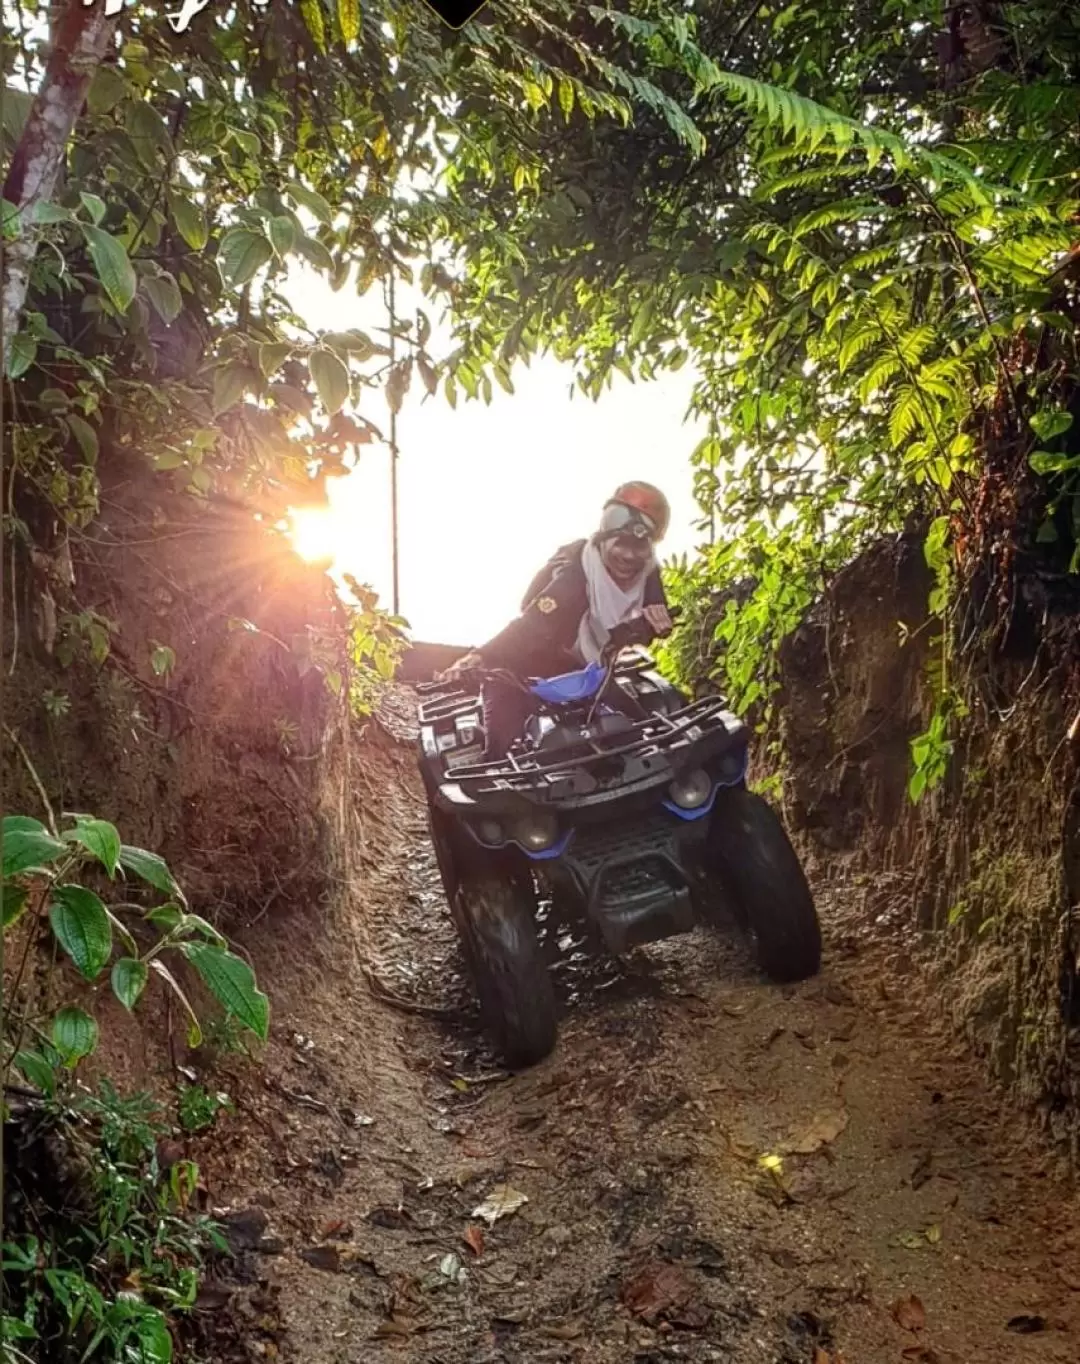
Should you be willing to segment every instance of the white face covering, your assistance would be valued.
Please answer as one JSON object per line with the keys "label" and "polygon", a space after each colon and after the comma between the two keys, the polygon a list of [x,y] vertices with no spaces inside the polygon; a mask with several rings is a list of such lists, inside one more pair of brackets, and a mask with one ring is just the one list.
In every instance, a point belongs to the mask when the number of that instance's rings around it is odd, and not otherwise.
{"label": "white face covering", "polygon": [[655,563],[652,556],[646,561],[637,577],[625,587],[615,582],[604,564],[600,549],[594,540],[588,540],[582,552],[582,562],[585,573],[588,593],[588,609],[582,617],[577,639],[577,650],[584,663],[598,662],[613,628],[642,610],[646,580]]}

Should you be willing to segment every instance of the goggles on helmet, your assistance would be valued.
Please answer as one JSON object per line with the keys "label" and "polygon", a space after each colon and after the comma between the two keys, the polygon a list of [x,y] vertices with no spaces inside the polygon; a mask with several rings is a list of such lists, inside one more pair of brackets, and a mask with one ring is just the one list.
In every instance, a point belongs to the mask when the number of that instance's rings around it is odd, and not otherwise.
{"label": "goggles on helmet", "polygon": [[603,539],[622,537],[638,540],[654,541],[659,538],[659,529],[653,520],[637,509],[613,501],[605,507],[601,518],[600,535]]}

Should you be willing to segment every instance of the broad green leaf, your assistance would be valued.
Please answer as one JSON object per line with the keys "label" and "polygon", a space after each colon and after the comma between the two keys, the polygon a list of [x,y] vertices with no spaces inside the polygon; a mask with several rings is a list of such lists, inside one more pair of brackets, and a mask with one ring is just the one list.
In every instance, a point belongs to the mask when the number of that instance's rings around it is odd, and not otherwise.
{"label": "broad green leaf", "polygon": [[1036,473],[1042,475],[1058,474],[1068,472],[1074,469],[1080,468],[1080,455],[1072,455],[1043,451],[1035,451],[1029,457],[1029,464]]}
{"label": "broad green leaf", "polygon": [[50,201],[43,200],[37,203],[33,211],[33,220],[39,225],[53,225],[73,221],[73,215],[71,210]]}
{"label": "broad green leaf", "polygon": [[64,419],[72,435],[78,444],[87,464],[92,466],[96,463],[99,451],[99,442],[97,432],[92,425],[76,413],[71,412],[66,415]]}
{"label": "broad green leaf", "polygon": [[180,888],[164,860],[158,854],[130,845],[121,845],[119,856],[119,864],[125,871],[130,872],[165,894],[174,897],[182,903],[184,899]]}
{"label": "broad green leaf", "polygon": [[17,1053],[13,1062],[29,1082],[46,1095],[53,1095],[56,1087],[56,1077],[51,1065],[40,1052],[22,1050]]}
{"label": "broad green leaf", "polygon": [[181,924],[185,916],[178,906],[170,903],[153,908],[144,916],[148,921],[170,932]]}
{"label": "broad green leaf", "polygon": [[334,260],[328,249],[317,239],[306,234],[301,234],[296,238],[295,249],[316,268],[329,273],[334,270]]}
{"label": "broad green leaf", "polygon": [[349,395],[350,387],[349,373],[347,367],[334,352],[326,348],[318,348],[313,350],[309,358],[309,367],[312,379],[320,399],[327,412],[332,415],[341,409]]}
{"label": "broad green leaf", "polygon": [[145,276],[142,281],[143,290],[157,313],[167,325],[172,323],[180,314],[183,308],[183,300],[179,286],[171,273],[163,271],[159,274]]}
{"label": "broad green leaf", "polygon": [[181,933],[189,935],[197,934],[222,947],[227,947],[227,939],[203,917],[193,913],[185,913],[181,918],[179,926]]}
{"label": "broad green leaf", "polygon": [[286,187],[286,193],[298,204],[309,210],[318,221],[327,226],[331,225],[333,221],[333,212],[327,200],[320,194],[295,181],[290,181]]}
{"label": "broad green leaf", "polygon": [[239,287],[250,281],[255,274],[273,258],[273,248],[266,236],[247,227],[233,227],[223,235],[218,250],[218,263],[223,279],[234,287]]}
{"label": "broad green leaf", "polygon": [[140,1315],[135,1327],[134,1335],[138,1348],[138,1358],[141,1364],[172,1364],[174,1357],[172,1338],[164,1317],[156,1312],[152,1314]]}
{"label": "broad green leaf", "polygon": [[2,887],[2,926],[5,930],[20,918],[27,904],[29,893],[28,888],[5,883]]}
{"label": "broad green leaf", "polygon": [[52,1034],[53,1044],[67,1066],[72,1069],[84,1058],[93,1052],[97,1044],[99,1032],[97,1022],[80,1008],[68,1007],[58,1011],[53,1023]]}
{"label": "broad green leaf", "polygon": [[176,227],[184,241],[194,250],[201,251],[207,244],[209,233],[205,214],[202,208],[185,195],[177,191],[170,191],[168,197],[169,208]]}
{"label": "broad green leaf", "polygon": [[1069,430],[1073,423],[1073,415],[1065,410],[1039,412],[1030,417],[1030,427],[1041,442],[1049,442],[1057,436]]}
{"label": "broad green leaf", "polygon": [[22,815],[10,815],[4,817],[0,826],[0,831],[5,837],[8,833],[17,831],[26,832],[44,833],[48,830],[43,822],[33,817]]}
{"label": "broad green leaf", "polygon": [[267,1039],[269,1023],[269,1002],[265,994],[258,989],[251,968],[239,957],[217,946],[206,943],[183,943],[180,949],[226,1012],[252,1031],[263,1041]]}
{"label": "broad green leaf", "polygon": [[46,867],[69,854],[70,850],[67,844],[51,836],[44,828],[36,829],[9,824],[10,817],[4,821],[2,840],[2,875],[5,880],[33,868]]}
{"label": "broad green leaf", "polygon": [[111,879],[115,875],[121,846],[120,836],[114,825],[101,819],[83,817],[78,820],[76,828],[64,832],[63,837],[70,842],[78,843],[92,853],[102,863]]}
{"label": "broad green leaf", "polygon": [[334,331],[325,333],[321,338],[322,344],[355,356],[361,362],[378,353],[386,354],[386,348],[375,344],[367,334],[357,328],[346,331]]}
{"label": "broad green leaf", "polygon": [[38,347],[38,341],[28,333],[24,331],[16,333],[11,342],[6,370],[8,377],[13,380],[19,378],[29,369],[36,359]]}
{"label": "broad green leaf", "polygon": [[169,157],[172,153],[172,140],[162,116],[154,106],[145,100],[140,100],[129,105],[126,121],[126,127],[140,161],[149,171],[158,171],[160,164],[159,157]]}
{"label": "broad green leaf", "polygon": [[296,226],[292,217],[286,213],[272,218],[269,224],[269,233],[272,246],[279,257],[283,258],[290,254],[294,247],[296,239]]}
{"label": "broad green leaf", "polygon": [[97,195],[84,191],[80,191],[80,200],[90,215],[92,223],[99,226],[107,211],[105,202]]}
{"label": "broad green leaf", "polygon": [[272,377],[280,368],[292,353],[293,347],[291,343],[285,342],[263,343],[259,348],[259,366],[264,377]]}
{"label": "broad green leaf", "polygon": [[126,250],[120,241],[99,227],[80,224],[98,277],[109,298],[118,311],[125,312],[130,305],[135,295],[137,284],[135,273]]}
{"label": "broad green leaf", "polygon": [[630,344],[635,345],[639,343],[647,333],[652,322],[655,312],[655,298],[650,294],[639,306],[634,315],[629,338]]}
{"label": "broad green leaf", "polygon": [[112,950],[112,931],[104,904],[92,891],[78,885],[63,885],[52,888],[49,916],[55,935],[78,969],[88,979],[95,979],[107,963]]}
{"label": "broad green leaf", "polygon": [[108,112],[124,97],[127,87],[126,81],[120,70],[114,65],[102,65],[97,68],[87,93],[87,101],[90,112],[96,115]]}
{"label": "broad green leaf", "polygon": [[147,966],[143,961],[130,957],[121,957],[115,962],[111,974],[111,983],[113,991],[117,998],[126,1009],[133,1010],[146,986],[149,972]]}
{"label": "broad green leaf", "polygon": [[247,391],[258,386],[259,376],[243,362],[232,361],[216,369],[214,373],[213,396],[213,408],[215,416],[219,416],[230,409],[243,398]]}
{"label": "broad green leaf", "polygon": [[347,45],[353,43],[360,35],[361,23],[360,0],[337,0],[337,15],[343,41]]}
{"label": "broad green leaf", "polygon": [[17,240],[21,235],[21,219],[18,206],[6,199],[0,199],[0,232],[4,240]]}

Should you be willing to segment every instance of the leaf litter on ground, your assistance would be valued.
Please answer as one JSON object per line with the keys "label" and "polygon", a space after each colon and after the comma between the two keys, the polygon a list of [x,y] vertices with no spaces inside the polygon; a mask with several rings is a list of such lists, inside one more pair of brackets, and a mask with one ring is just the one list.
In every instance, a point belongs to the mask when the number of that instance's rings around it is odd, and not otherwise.
{"label": "leaf litter on ground", "polygon": [[909,1295],[896,1301],[891,1308],[893,1317],[901,1328],[913,1332],[918,1332],[926,1327],[926,1314],[925,1309],[920,1299],[914,1295]]}
{"label": "leaf litter on ground", "polygon": [[516,1212],[529,1200],[527,1195],[507,1184],[501,1184],[494,1187],[480,1205],[473,1211],[472,1216],[486,1222],[490,1228],[499,1220]]}
{"label": "leaf litter on ground", "polygon": [[832,1144],[846,1129],[850,1120],[850,1113],[846,1110],[818,1113],[808,1127],[798,1135],[791,1138],[781,1149],[792,1154],[812,1154],[824,1146]]}

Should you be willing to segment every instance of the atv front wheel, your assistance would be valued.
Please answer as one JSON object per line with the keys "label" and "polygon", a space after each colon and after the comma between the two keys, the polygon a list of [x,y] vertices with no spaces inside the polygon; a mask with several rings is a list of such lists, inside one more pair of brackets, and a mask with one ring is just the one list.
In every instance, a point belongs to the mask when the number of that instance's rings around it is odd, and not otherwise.
{"label": "atv front wheel", "polygon": [[468,966],[475,985],[485,1023],[494,1036],[505,1060],[512,1066],[533,1065],[554,1050],[557,1032],[555,1000],[549,973],[540,950],[535,923],[535,895],[530,878],[514,873],[500,875],[480,871],[461,877],[451,908]]}
{"label": "atv front wheel", "polygon": [[759,966],[773,981],[784,983],[800,981],[818,973],[821,961],[821,932],[813,898],[800,862],[779,817],[761,797],[740,787],[719,793],[712,813],[710,839],[716,870],[732,898],[737,917],[755,939]]}

